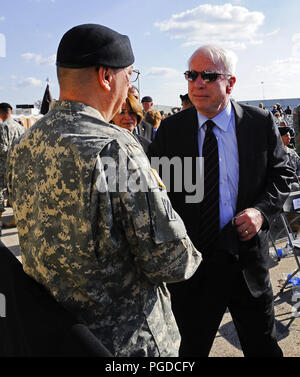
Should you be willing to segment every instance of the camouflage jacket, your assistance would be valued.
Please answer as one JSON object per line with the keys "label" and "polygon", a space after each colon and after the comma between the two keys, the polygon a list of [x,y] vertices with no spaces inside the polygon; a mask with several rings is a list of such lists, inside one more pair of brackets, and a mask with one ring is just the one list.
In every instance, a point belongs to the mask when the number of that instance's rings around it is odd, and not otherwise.
{"label": "camouflage jacket", "polygon": [[294,177],[294,182],[299,182],[298,176],[300,176],[300,158],[297,152],[294,150],[288,147],[285,147],[285,150],[288,155],[289,161],[289,165],[293,168],[295,172]]}
{"label": "camouflage jacket", "polygon": [[3,123],[0,123],[0,188],[4,188],[6,186],[5,179],[5,172],[6,162],[8,151],[12,144],[25,132],[25,128],[11,118],[7,118]]}
{"label": "camouflage jacket", "polygon": [[195,249],[187,235],[183,222],[172,208],[163,185],[152,170],[141,146],[130,132],[111,124],[105,123],[100,113],[96,110],[83,104],[69,101],[57,101],[51,111],[29,129],[10,152],[8,178],[8,186],[17,224],[24,270],[37,281],[47,287],[56,300],[82,320],[115,356],[177,356],[180,340],[178,329],[171,310],[170,296],[165,284],[184,280],[193,275],[201,260],[201,256]]}

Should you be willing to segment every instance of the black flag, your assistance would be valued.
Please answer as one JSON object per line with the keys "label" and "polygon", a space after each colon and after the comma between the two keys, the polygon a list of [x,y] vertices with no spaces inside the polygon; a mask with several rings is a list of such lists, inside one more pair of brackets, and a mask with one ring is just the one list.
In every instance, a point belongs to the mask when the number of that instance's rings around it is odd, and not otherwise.
{"label": "black flag", "polygon": [[45,90],[44,96],[42,101],[40,113],[44,115],[49,111],[49,107],[52,100],[52,96],[51,96],[49,87],[49,83],[47,83],[47,86]]}

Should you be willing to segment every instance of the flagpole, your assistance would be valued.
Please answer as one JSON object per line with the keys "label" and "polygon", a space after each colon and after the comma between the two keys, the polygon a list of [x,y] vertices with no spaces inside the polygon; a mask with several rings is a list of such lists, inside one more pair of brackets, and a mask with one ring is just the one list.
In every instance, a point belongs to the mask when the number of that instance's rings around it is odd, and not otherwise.
{"label": "flagpole", "polygon": [[45,91],[42,102],[41,107],[40,113],[44,115],[49,111],[50,106],[52,99],[52,97],[50,91],[50,87],[49,85],[50,81],[48,77],[47,76],[46,83],[47,83]]}

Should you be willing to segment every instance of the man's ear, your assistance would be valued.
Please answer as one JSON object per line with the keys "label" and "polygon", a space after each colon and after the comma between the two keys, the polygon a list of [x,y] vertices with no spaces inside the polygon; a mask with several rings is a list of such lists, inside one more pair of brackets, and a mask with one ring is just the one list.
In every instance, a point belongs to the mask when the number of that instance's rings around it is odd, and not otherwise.
{"label": "man's ear", "polygon": [[227,91],[226,89],[227,94],[231,94],[231,93],[236,82],[236,78],[235,76],[231,76],[228,80]]}
{"label": "man's ear", "polygon": [[110,69],[105,67],[100,67],[98,71],[98,77],[100,85],[105,91],[110,91],[111,89],[112,74]]}

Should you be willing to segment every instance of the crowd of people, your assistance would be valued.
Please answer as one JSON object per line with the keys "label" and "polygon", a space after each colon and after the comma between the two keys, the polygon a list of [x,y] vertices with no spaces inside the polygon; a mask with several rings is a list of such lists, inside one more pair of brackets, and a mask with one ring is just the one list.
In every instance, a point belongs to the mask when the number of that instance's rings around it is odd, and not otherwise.
{"label": "crowd of people", "polygon": [[[138,89],[132,85],[134,54],[128,37],[102,25],[84,24],[68,30],[59,42],[56,64],[61,97],[52,104],[50,112],[11,144],[7,160],[6,182],[17,225],[24,272],[47,288],[56,301],[87,326],[114,356],[166,356],[207,357],[224,314],[229,309],[245,356],[283,357],[283,353],[276,338],[273,293],[269,275],[268,234],[272,221],[278,216],[295,180],[295,171],[284,148],[279,129],[271,112],[235,102],[230,98],[236,82],[236,64],[228,51],[218,46],[200,46],[190,57],[185,75],[188,85],[188,93],[180,96],[182,107],[171,116],[165,116],[153,108],[154,102],[150,95],[141,98]],[[180,164],[169,170],[169,188],[162,178],[171,161]],[[216,274],[222,282],[221,293],[219,280],[213,279]],[[154,166],[153,161],[160,161],[159,167]],[[199,168],[204,160],[204,172]]]}
{"label": "crowd of people", "polygon": [[[275,123],[277,126],[283,142],[284,148],[288,156],[289,161],[289,165],[295,170],[294,180],[291,186],[292,191],[300,191],[300,159],[299,152],[296,151],[296,132],[294,128],[292,114],[292,109],[288,105],[284,111],[279,102],[273,106],[271,113],[273,114]],[[258,106],[264,108],[262,103]]]}
{"label": "crowd of people", "polygon": [[[278,113],[282,116],[283,115],[290,115],[292,114],[292,110],[290,106],[288,104],[287,106],[285,110],[284,110],[280,104],[281,103],[278,103],[274,104],[271,111],[274,116],[277,112]],[[259,109],[260,108],[266,109],[266,108],[263,103],[260,103],[259,105]]]}

